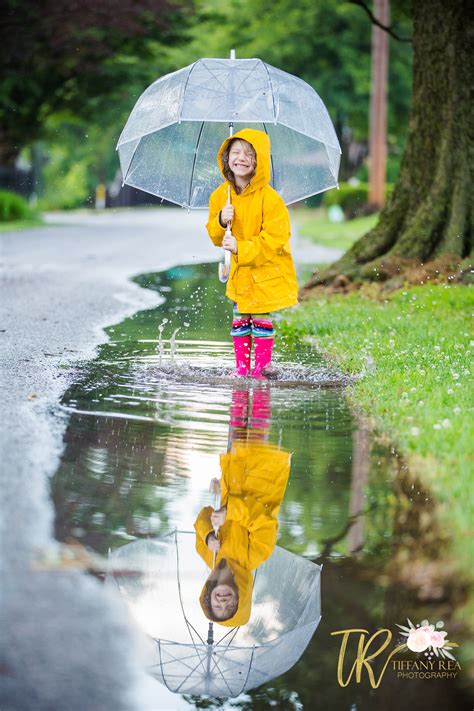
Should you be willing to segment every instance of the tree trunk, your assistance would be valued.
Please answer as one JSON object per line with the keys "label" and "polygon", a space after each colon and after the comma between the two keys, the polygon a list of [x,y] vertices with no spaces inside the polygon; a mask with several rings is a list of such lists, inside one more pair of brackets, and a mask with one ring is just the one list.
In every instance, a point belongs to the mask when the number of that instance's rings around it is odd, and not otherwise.
{"label": "tree trunk", "polygon": [[9,167],[14,167],[20,151],[20,145],[16,135],[12,132],[0,127],[0,166]]}
{"label": "tree trunk", "polygon": [[[371,87],[369,133],[369,204],[381,208],[385,201],[386,163],[387,149],[387,86],[388,64],[388,46],[389,34],[374,24],[372,30],[371,59]],[[374,0],[374,12],[377,19],[385,25],[389,25],[389,0]]]}
{"label": "tree trunk", "polygon": [[312,276],[305,288],[329,282],[342,273],[354,280],[379,278],[384,261],[410,259],[423,263],[449,253],[460,260],[472,255],[473,200],[472,169],[474,162],[474,143],[469,92],[472,80],[472,57],[469,42],[472,38],[472,26],[468,0],[419,0],[413,3],[414,34],[413,39],[413,93],[406,148],[393,194],[382,211],[377,225],[353,245],[343,257],[323,272]]}

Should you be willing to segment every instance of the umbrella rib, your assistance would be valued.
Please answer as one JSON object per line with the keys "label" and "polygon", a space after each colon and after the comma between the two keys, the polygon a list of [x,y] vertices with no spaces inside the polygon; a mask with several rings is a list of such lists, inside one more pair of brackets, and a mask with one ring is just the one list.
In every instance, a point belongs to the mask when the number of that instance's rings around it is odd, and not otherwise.
{"label": "umbrella rib", "polygon": [[231,644],[237,633],[240,628],[239,626],[232,628],[227,632],[223,636],[219,641],[215,643],[216,647],[220,645],[225,638],[233,633],[234,633],[233,636],[227,645],[228,647]]}
{"label": "umbrella rib", "polygon": [[234,696],[233,692],[224,675],[218,664],[218,662],[213,660],[214,662],[214,666],[217,670],[221,676],[230,693],[231,696]]}
{"label": "umbrella rib", "polygon": [[[222,82],[219,78],[209,67],[204,64],[203,66],[210,75],[219,85],[223,89],[227,89],[227,85]],[[247,79],[249,77],[245,76],[241,81],[239,86],[237,90],[239,90],[242,85]],[[206,86],[206,91],[215,91],[216,94],[219,94],[219,90],[210,88]],[[227,97],[223,97],[220,105],[226,105],[227,101]],[[251,72],[255,71],[257,64],[251,69]]]}
{"label": "umbrella rib", "polygon": [[[160,664],[154,664],[149,667],[153,668],[157,666],[163,666],[163,667],[167,665],[175,662],[179,662],[189,669],[191,669],[191,665],[184,662],[189,659],[195,659],[197,654],[198,657],[201,651],[196,648],[194,653],[184,657],[180,657],[174,656],[168,651],[167,652],[170,658],[168,661],[161,661]],[[202,661],[201,656],[200,659]]]}
{"label": "umbrella rib", "polygon": [[337,177],[334,173],[332,169],[331,161],[330,161],[328,152],[328,148],[327,144],[322,144],[324,145],[324,149],[327,157],[329,169],[332,177],[337,181]]}
{"label": "umbrella rib", "polygon": [[[239,91],[242,85],[247,81],[250,76],[256,69],[258,65],[256,62],[254,66],[251,70],[248,75],[245,75],[242,79],[238,87],[234,91],[235,93]],[[250,99],[252,96],[252,94],[249,94]]]}
{"label": "umbrella rib", "polygon": [[[216,668],[219,673],[222,677],[223,680],[229,691],[233,694],[232,690],[227,681],[221,669],[220,669],[218,660],[213,660],[214,664],[213,665],[213,669]],[[255,644],[252,649],[252,654],[248,665],[247,674],[241,690],[242,691],[244,690],[249,676],[251,667],[253,660],[255,648]],[[243,664],[230,659],[228,663],[230,662],[238,666],[244,666]]]}
{"label": "umbrella rib", "polygon": [[165,677],[162,663],[161,646],[159,641],[158,639],[159,656],[160,660],[161,674],[163,681],[163,683],[167,689],[171,692],[172,692],[172,690],[169,686]]}
{"label": "umbrella rib", "polygon": [[255,645],[254,644],[252,651],[252,653],[248,668],[247,675],[245,679],[245,681],[242,688],[244,689],[247,683],[250,672],[251,669],[254,656],[255,649]]}
{"label": "umbrella rib", "polygon": [[[183,658],[174,657],[167,662],[162,659],[162,652],[159,640],[157,640],[160,652],[160,663],[152,666],[149,668],[157,667],[161,667],[161,673],[165,686],[171,691],[178,693],[185,682],[189,680],[199,667],[203,666],[205,659],[205,654],[199,655],[200,650],[196,650],[199,657],[198,663],[193,667],[187,664],[183,663]],[[177,673],[171,677],[176,676],[178,680],[182,679],[178,686],[173,690],[168,683],[168,677],[165,678],[165,672],[164,667],[173,662],[177,662],[182,664],[190,671],[184,679]],[[246,676],[241,689],[245,689],[252,667],[256,646],[255,644],[252,648],[251,657],[247,665],[231,657],[225,660],[229,668],[241,668],[246,667]],[[233,694],[233,692],[225,677],[225,675],[220,666],[219,661],[219,655],[215,655],[211,658],[213,663],[212,672],[217,672],[221,677],[228,690]],[[266,673],[255,670],[261,675],[262,679],[260,683],[263,683],[268,676]],[[202,676],[200,672],[198,678]]]}
{"label": "umbrella rib", "polygon": [[[275,171],[274,167],[273,158],[272,154],[270,152],[271,173],[273,179],[272,181],[274,184],[275,180]],[[266,134],[269,135],[265,123],[262,123],[263,126]]]}
{"label": "umbrella rib", "polygon": [[[205,88],[207,92],[214,92],[219,98],[222,94],[222,90],[227,89],[226,85],[219,78],[206,64],[202,63],[202,67],[206,70],[214,81],[218,83],[218,88],[215,89],[206,85],[205,84]],[[221,104],[225,106],[226,99],[225,97],[221,99]],[[219,109],[219,103],[217,107]],[[217,110],[215,106],[214,110]]]}
{"label": "umbrella rib", "polygon": [[185,84],[183,89],[181,106],[178,118],[178,123],[181,123],[181,117],[186,96],[186,91],[189,80],[192,73],[195,67],[198,62],[194,62],[191,67],[190,71],[188,73]]}
{"label": "umbrella rib", "polygon": [[177,565],[177,577],[178,591],[180,603],[184,619],[186,623],[193,645],[196,646],[193,636],[190,630],[191,626],[194,631],[200,640],[203,645],[205,645],[205,642],[195,628],[189,623],[184,610],[181,593],[180,577],[179,572],[180,568],[179,563],[179,552],[177,542],[177,531],[175,528],[176,555]]}
{"label": "umbrella rib", "polygon": [[[207,65],[203,64],[203,66],[213,79],[220,85],[221,89],[227,89],[227,86]],[[216,88],[216,94],[218,90]]]}
{"label": "umbrella rib", "polygon": [[274,121],[276,123],[278,119],[277,118],[275,103],[274,91],[273,90],[273,85],[267,65],[265,62],[262,62],[265,68],[265,70],[267,74],[272,100],[273,107]]}
{"label": "umbrella rib", "polygon": [[[184,616],[190,634],[193,645],[196,646],[196,644],[192,635],[191,630],[193,630],[199,639],[202,645],[206,644],[205,643],[203,639],[193,625],[187,620],[186,616]],[[184,611],[183,609],[183,613],[184,615]]]}
{"label": "umbrella rib", "polygon": [[[248,662],[243,662],[232,658],[229,652],[229,657],[226,661],[229,668],[233,666],[235,670],[235,668],[246,668]],[[241,647],[234,648],[239,651],[243,651],[248,652],[251,646]],[[256,649],[258,645],[253,645],[252,649]],[[262,648],[266,645],[261,645],[260,648]],[[225,652],[222,652],[222,656],[224,656]],[[262,674],[265,674],[265,672],[258,672]]]}
{"label": "umbrella rib", "polygon": [[191,205],[191,198],[194,173],[199,146],[204,126],[204,122],[202,122],[201,125],[198,136],[195,148],[192,167],[191,170],[191,174],[189,190],[188,199],[188,204]]}
{"label": "umbrella rib", "polygon": [[183,685],[191,676],[197,669],[201,664],[202,666],[202,660],[200,659],[197,664],[182,681],[176,689],[176,693],[178,693]]}
{"label": "umbrella rib", "polygon": [[142,139],[142,137],[141,137],[137,139],[137,143],[133,151],[132,156],[129,163],[127,171],[125,176],[123,176],[123,182],[125,182],[125,180],[129,175],[130,173],[130,169],[134,158],[138,147]]}

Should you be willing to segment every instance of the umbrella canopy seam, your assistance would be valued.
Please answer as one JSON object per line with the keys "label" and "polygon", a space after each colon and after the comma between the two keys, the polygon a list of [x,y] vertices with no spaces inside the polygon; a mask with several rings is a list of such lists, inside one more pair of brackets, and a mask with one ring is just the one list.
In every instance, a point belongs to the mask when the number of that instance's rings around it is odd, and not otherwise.
{"label": "umbrella canopy seam", "polygon": [[266,62],[262,62],[266,72],[270,88],[270,89],[272,100],[274,118],[274,122],[276,125],[278,121],[276,108],[275,103],[275,95],[271,78]]}
{"label": "umbrella canopy seam", "polygon": [[[182,90],[181,107],[178,116],[178,123],[181,123],[181,117],[185,100],[186,96],[186,91],[189,81],[191,75],[195,67],[199,62],[194,62],[191,66],[187,76],[186,81]],[[161,127],[160,130],[162,130]]]}
{"label": "umbrella canopy seam", "polygon": [[203,131],[204,126],[204,122],[202,122],[199,132],[194,151],[193,162],[191,169],[191,175],[189,185],[188,201],[189,205],[191,204],[192,190],[194,174],[197,156],[200,142]]}

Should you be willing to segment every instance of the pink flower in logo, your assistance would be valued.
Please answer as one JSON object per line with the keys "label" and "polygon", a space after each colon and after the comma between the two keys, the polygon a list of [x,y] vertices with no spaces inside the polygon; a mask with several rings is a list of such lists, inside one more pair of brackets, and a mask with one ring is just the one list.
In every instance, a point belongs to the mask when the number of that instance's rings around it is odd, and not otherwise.
{"label": "pink flower in logo", "polygon": [[423,624],[418,628],[421,630],[425,632],[429,637],[435,630],[435,629],[434,625],[429,625],[427,624],[423,625]]}
{"label": "pink flower in logo", "polygon": [[445,623],[441,620],[434,625],[429,623],[425,618],[417,627],[407,617],[407,622],[409,626],[397,625],[401,631],[401,635],[406,638],[406,647],[416,653],[420,653],[425,652],[425,656],[430,658],[434,655],[441,659],[449,659],[456,662],[451,650],[459,645],[447,639],[447,632],[441,630]]}
{"label": "pink flower in logo", "polygon": [[437,631],[432,631],[430,635],[430,642],[432,647],[435,647],[439,648],[443,647],[447,633],[448,632],[442,631],[443,632]]}
{"label": "pink flower in logo", "polygon": [[423,652],[430,646],[431,642],[430,634],[431,630],[425,627],[426,628],[414,628],[410,630],[407,640],[407,646],[411,651],[416,652]]}

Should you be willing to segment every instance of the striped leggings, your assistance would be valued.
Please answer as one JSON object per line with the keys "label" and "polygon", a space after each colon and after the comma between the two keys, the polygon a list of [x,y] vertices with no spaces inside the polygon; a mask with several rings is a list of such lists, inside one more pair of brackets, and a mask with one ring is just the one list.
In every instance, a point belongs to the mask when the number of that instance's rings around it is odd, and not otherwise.
{"label": "striped leggings", "polygon": [[269,313],[257,314],[242,314],[238,312],[236,303],[234,303],[233,310],[233,315],[232,328],[230,332],[231,337],[252,335],[258,338],[274,338],[275,334],[271,317]]}

